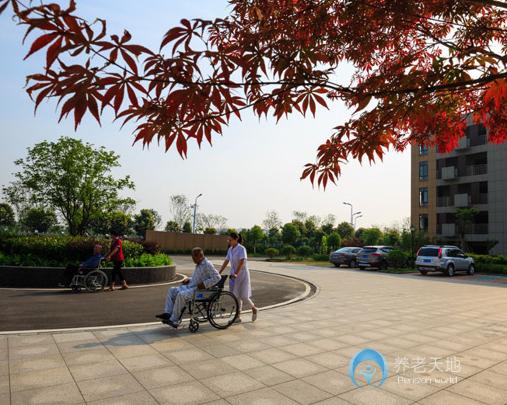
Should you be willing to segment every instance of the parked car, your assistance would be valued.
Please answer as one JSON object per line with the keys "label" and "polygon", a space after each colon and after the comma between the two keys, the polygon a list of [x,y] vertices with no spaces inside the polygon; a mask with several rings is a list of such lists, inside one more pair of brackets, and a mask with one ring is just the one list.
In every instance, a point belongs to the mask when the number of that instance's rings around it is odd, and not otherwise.
{"label": "parked car", "polygon": [[359,251],[357,255],[358,267],[361,269],[369,268],[388,269],[388,262],[387,257],[390,251],[394,248],[390,246],[365,246]]}
{"label": "parked car", "polygon": [[349,267],[353,268],[357,266],[357,255],[361,248],[359,247],[344,247],[335,251],[330,254],[329,261],[335,265],[336,267],[340,267],[342,265],[346,265]]}
{"label": "parked car", "polygon": [[457,271],[465,271],[471,275],[475,273],[475,266],[474,259],[467,256],[459,247],[446,245],[444,246],[431,245],[421,247],[417,253],[417,255],[415,264],[417,269],[424,275],[431,271],[432,272],[436,271],[443,272],[449,276],[454,276]]}

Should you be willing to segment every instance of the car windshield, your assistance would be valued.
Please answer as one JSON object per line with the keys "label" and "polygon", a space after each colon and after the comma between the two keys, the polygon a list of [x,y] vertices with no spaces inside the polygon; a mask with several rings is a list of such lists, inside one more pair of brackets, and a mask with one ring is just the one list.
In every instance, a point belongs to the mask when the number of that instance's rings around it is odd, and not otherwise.
{"label": "car windshield", "polygon": [[437,248],[421,248],[418,254],[419,256],[436,257],[438,256],[438,253],[439,249]]}
{"label": "car windshield", "polygon": [[371,247],[366,247],[361,250],[361,253],[372,253],[377,251],[377,248]]}

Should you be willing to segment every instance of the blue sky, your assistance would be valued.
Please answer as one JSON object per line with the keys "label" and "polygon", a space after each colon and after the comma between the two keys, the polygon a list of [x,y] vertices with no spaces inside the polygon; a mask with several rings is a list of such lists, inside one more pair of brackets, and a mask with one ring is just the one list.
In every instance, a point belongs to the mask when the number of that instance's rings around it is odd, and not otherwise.
{"label": "blue sky", "polygon": [[[235,120],[222,137],[215,137],[213,147],[205,144],[201,150],[191,147],[188,159],[183,161],[175,151],[166,152],[154,144],[147,150],[138,145],[132,146],[133,138],[128,128],[123,129],[106,116],[101,127],[88,116],[76,133],[70,120],[58,124],[54,103],[43,103],[34,117],[32,103],[23,89],[26,75],[40,71],[43,64],[40,55],[22,62],[28,48],[20,46],[24,30],[13,23],[7,13],[0,17],[0,53],[2,57],[0,68],[0,185],[6,185],[12,178],[11,174],[15,169],[14,160],[25,155],[26,148],[41,140],[54,140],[63,135],[75,137],[116,151],[121,157],[122,168],[117,170],[118,175],[130,174],[137,186],[133,195],[139,208],[153,208],[161,213],[164,222],[170,219],[169,196],[173,194],[184,194],[192,199],[201,192],[200,208],[203,212],[223,215],[228,219],[228,226],[248,227],[261,222],[267,210],[277,210],[284,221],[290,220],[292,211],[296,210],[322,216],[332,213],[341,221],[349,218],[349,209],[341,201],[351,201],[356,209],[365,213],[358,225],[391,225],[410,215],[410,167],[409,152],[388,154],[383,161],[371,166],[351,163],[344,167],[338,186],[331,185],[326,191],[313,189],[309,182],[299,180],[303,165],[314,160],[315,150],[329,135],[332,128],[346,120],[351,113],[340,103],[332,104],[329,111],[319,110],[316,119],[293,116],[276,124],[274,119],[262,120],[246,114],[242,122]],[[145,2],[126,0],[77,0],[79,14],[91,20],[98,16],[107,19],[110,33],[120,33],[126,28],[131,32],[136,42],[156,48],[165,32],[182,18],[204,18],[219,17],[227,14],[227,2],[220,0],[196,0],[181,2],[170,0],[152,0]],[[351,73],[345,69],[337,74],[345,78]]]}

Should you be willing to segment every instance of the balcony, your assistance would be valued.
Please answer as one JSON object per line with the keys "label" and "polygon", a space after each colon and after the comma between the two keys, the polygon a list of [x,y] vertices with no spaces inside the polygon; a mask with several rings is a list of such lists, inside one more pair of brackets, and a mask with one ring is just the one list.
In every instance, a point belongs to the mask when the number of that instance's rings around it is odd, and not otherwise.
{"label": "balcony", "polygon": [[471,165],[466,167],[463,172],[463,176],[474,176],[487,174],[488,170],[487,164],[478,164],[476,165]]}
{"label": "balcony", "polygon": [[451,223],[446,223],[448,224],[441,224],[441,235],[447,237],[451,237],[455,236],[456,232],[456,228],[455,224]]}
{"label": "balcony", "polygon": [[457,178],[458,176],[458,169],[454,166],[451,166],[447,167],[443,167],[441,170],[441,179],[444,180],[453,180]]}
{"label": "balcony", "polygon": [[442,197],[437,197],[437,207],[452,207],[453,205],[453,199],[449,196],[444,196]]}
{"label": "balcony", "polygon": [[468,193],[464,193],[462,194],[455,194],[454,199],[454,206],[458,208],[468,207],[471,203],[471,199]]}
{"label": "balcony", "polygon": [[455,147],[455,151],[460,151],[468,149],[470,146],[470,142],[469,138],[466,137],[462,137],[458,142],[458,144],[456,148]]}
{"label": "balcony", "polygon": [[469,224],[465,226],[465,234],[470,235],[470,234],[477,235],[484,235],[488,234],[488,224],[486,223],[477,223],[475,224]]}

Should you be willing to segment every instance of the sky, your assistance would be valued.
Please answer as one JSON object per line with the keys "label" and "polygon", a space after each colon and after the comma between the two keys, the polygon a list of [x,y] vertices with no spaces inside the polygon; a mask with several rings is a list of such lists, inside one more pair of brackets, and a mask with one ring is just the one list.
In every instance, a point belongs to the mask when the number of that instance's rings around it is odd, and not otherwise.
{"label": "sky", "polygon": [[[161,214],[164,223],[171,219],[169,196],[182,193],[192,201],[200,192],[199,211],[209,214],[220,214],[228,219],[228,226],[240,228],[261,224],[268,210],[276,210],[284,222],[291,220],[293,211],[304,211],[311,215],[325,216],[333,213],[339,222],[350,220],[350,209],[343,201],[352,203],[355,211],[362,211],[363,217],[358,220],[358,226],[389,226],[400,223],[410,215],[410,151],[388,153],[382,162],[371,165],[352,162],[343,167],[341,177],[336,186],[331,184],[325,191],[299,179],[304,165],[315,160],[316,148],[331,135],[332,128],[346,121],[351,114],[342,103],[331,104],[329,110],[319,109],[315,118],[294,115],[277,123],[273,118],[259,119],[247,113],[242,121],[236,120],[225,130],[223,136],[213,139],[213,148],[204,143],[201,150],[191,146],[187,160],[182,160],[174,149],[167,153],[155,143],[145,150],[139,145],[132,145],[133,137],[128,128],[122,128],[107,115],[100,126],[88,115],[76,132],[70,120],[59,122],[54,102],[43,103],[34,116],[32,102],[23,89],[26,75],[42,71],[42,54],[23,62],[28,46],[20,46],[25,31],[14,24],[7,12],[0,19],[0,54],[3,58],[0,67],[0,186],[8,184],[16,168],[13,161],[26,155],[26,149],[43,140],[53,141],[62,136],[70,136],[114,151],[120,155],[121,168],[114,171],[117,176],[130,175],[137,187],[130,195],[137,201],[137,209],[154,208]],[[127,28],[133,36],[133,41],[157,49],[165,32],[182,18],[205,18],[222,17],[228,13],[227,2],[222,0],[195,0],[191,1],[155,0],[144,2],[129,0],[77,0],[78,14],[90,20],[99,17],[107,19],[109,33],[121,33]],[[345,79],[351,74],[346,67],[336,75]]]}

